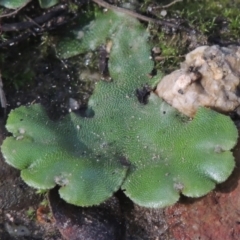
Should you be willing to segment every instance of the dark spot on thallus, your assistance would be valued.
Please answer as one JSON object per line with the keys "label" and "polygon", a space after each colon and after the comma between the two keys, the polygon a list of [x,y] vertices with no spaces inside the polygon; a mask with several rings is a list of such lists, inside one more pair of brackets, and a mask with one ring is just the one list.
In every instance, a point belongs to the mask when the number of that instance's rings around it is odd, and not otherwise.
{"label": "dark spot on thallus", "polygon": [[108,52],[106,50],[105,46],[101,46],[99,49],[99,69],[102,75],[106,77],[109,75],[108,66],[108,59],[109,61]]}
{"label": "dark spot on thallus", "polygon": [[166,114],[166,111],[163,111],[163,114]]}
{"label": "dark spot on thallus", "polygon": [[136,95],[138,99],[138,101],[142,104],[147,104],[148,102],[148,98],[150,94],[151,90],[152,91],[151,87],[146,84],[147,85],[145,85],[141,88],[136,89]]}
{"label": "dark spot on thallus", "polygon": [[23,119],[20,119],[20,121],[23,121]]}
{"label": "dark spot on thallus", "polygon": [[120,159],[119,160],[121,164],[122,165],[128,167],[130,167],[131,164],[130,163],[126,157],[122,156],[118,158]]}
{"label": "dark spot on thallus", "polygon": [[95,114],[95,113],[93,109],[86,106],[82,106],[77,112],[75,111],[73,112],[77,113],[82,117],[89,118],[93,118]]}

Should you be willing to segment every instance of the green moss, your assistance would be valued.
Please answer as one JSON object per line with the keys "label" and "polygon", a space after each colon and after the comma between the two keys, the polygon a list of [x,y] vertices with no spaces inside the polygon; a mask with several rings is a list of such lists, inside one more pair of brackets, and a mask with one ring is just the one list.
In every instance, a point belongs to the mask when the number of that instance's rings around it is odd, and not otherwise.
{"label": "green moss", "polygon": [[[217,40],[224,43],[239,42],[240,31],[239,12],[239,1],[231,1],[221,0],[217,1],[207,0],[194,1],[190,0],[183,0],[182,2],[178,2],[167,8],[166,7],[167,15],[163,18],[160,13],[162,9],[161,6],[169,4],[169,1],[161,1],[161,3],[157,3],[152,1],[144,1],[142,8],[146,12],[149,6],[158,7],[160,8],[152,11],[158,18],[177,24],[175,28],[167,27],[164,23],[163,26],[153,25],[151,27],[151,33],[154,44],[154,46],[160,47],[162,51],[156,66],[159,69],[169,72],[176,68],[182,60],[182,57],[188,52],[199,46],[203,45],[211,44],[212,39]],[[178,24],[187,28],[189,32],[178,29]]]}
{"label": "green moss", "polygon": [[[170,8],[170,12],[173,14],[179,13],[181,17],[195,29],[199,30],[207,35],[208,35],[220,30],[222,34],[222,37],[226,39],[230,37],[235,39],[238,38],[240,31],[236,24],[239,23],[239,11],[238,11],[240,2],[236,1],[229,1],[225,0],[215,1],[204,0],[196,1],[185,0],[174,5]],[[219,21],[226,22],[225,26],[226,30],[220,28]]]}
{"label": "green moss", "polygon": [[29,207],[27,211],[26,210],[26,214],[28,218],[28,219],[33,220],[36,218],[36,214],[34,209],[32,208],[34,207]]}
{"label": "green moss", "polygon": [[21,176],[31,186],[41,189],[49,189],[59,184],[61,197],[70,203],[82,206],[89,206],[101,203],[113,194],[117,189],[122,188],[129,197],[137,204],[148,207],[163,207],[174,203],[178,200],[180,193],[192,197],[202,196],[214,188],[216,183],[224,182],[231,173],[234,167],[234,159],[230,151],[236,143],[238,133],[230,118],[205,108],[200,108],[195,118],[192,120],[182,115],[151,92],[147,104],[141,104],[136,95],[136,90],[147,84],[151,85],[155,80],[150,79],[149,74],[154,66],[150,53],[151,48],[148,42],[148,33],[137,20],[125,15],[108,11],[110,12],[98,16],[97,20],[83,30],[84,36],[80,39],[67,39],[60,43],[58,50],[59,56],[66,58],[81,53],[90,49],[94,50],[99,44],[104,44],[107,39],[112,39],[113,43],[109,59],[109,70],[112,81],[108,82],[99,81],[88,103],[88,110],[94,114],[91,118],[81,117],[74,113],[70,113],[63,120],[56,122],[49,120],[45,111],[40,105],[35,105],[17,108],[10,113],[7,123],[7,129],[14,135],[5,140],[2,146],[3,155],[8,163],[21,170]]}

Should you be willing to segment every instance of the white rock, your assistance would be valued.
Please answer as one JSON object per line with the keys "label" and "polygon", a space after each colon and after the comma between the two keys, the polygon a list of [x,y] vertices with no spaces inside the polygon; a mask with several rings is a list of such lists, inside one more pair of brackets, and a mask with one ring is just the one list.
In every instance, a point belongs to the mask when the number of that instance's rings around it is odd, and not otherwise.
{"label": "white rock", "polygon": [[187,54],[185,60],[181,65],[181,69],[175,71],[163,78],[158,85],[156,90],[156,94],[181,112],[191,117],[194,116],[199,106],[209,107],[220,112],[230,112],[236,110],[239,112],[240,100],[239,94],[240,72],[240,47],[232,46],[227,48],[216,46],[202,46]]}

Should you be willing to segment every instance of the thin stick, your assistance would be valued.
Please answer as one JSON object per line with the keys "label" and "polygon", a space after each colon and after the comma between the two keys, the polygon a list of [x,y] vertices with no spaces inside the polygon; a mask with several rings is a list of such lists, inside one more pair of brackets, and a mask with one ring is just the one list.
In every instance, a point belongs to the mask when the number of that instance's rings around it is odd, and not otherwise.
{"label": "thin stick", "polygon": [[30,0],[25,3],[25,4],[14,11],[10,13],[6,14],[0,15],[0,18],[8,17],[13,15],[17,13],[28,4],[31,0]]}
{"label": "thin stick", "polygon": [[1,76],[1,72],[0,75],[0,101],[2,108],[4,108],[6,111],[7,103],[6,98],[3,88],[3,84]]}
{"label": "thin stick", "polygon": [[188,32],[192,31],[186,28],[175,24],[167,21],[158,19],[158,20],[142,15],[127,9],[122,8],[117,6],[112,5],[102,0],[91,0],[94,2],[103,7],[113,10],[128,14],[129,15],[133,17],[137,18],[143,21],[154,23],[161,25],[165,25],[169,27],[176,28],[178,28],[184,30]]}
{"label": "thin stick", "polygon": [[35,24],[35,25],[41,29],[42,27],[36,22],[31,18],[26,15],[24,16],[29,20],[31,20],[29,21]]}
{"label": "thin stick", "polygon": [[65,12],[67,7],[66,5],[60,5],[55,8],[52,9],[48,12],[27,22],[27,21],[15,23],[3,24],[1,27],[1,31],[4,32],[15,31],[19,31],[31,28],[32,27],[36,26],[36,24],[40,25],[52,19],[53,18],[58,16]]}
{"label": "thin stick", "polygon": [[186,56],[184,55],[180,55],[176,56],[158,56],[154,57],[154,60],[159,61],[166,60],[164,59],[168,59],[171,58],[169,59],[174,58],[182,58]]}
{"label": "thin stick", "polygon": [[178,2],[182,2],[182,0],[176,0],[166,5],[157,7],[154,7],[154,9],[161,8],[167,8],[173,5]]}

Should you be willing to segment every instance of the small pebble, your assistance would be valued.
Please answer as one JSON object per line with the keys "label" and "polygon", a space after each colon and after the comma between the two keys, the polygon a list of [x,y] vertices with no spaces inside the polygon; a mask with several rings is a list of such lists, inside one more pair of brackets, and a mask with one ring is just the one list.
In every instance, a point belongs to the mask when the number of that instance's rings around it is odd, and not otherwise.
{"label": "small pebble", "polygon": [[26,226],[20,225],[16,226],[18,225],[6,223],[5,226],[6,231],[10,234],[8,235],[14,236],[12,237],[17,237],[30,236],[30,232]]}

